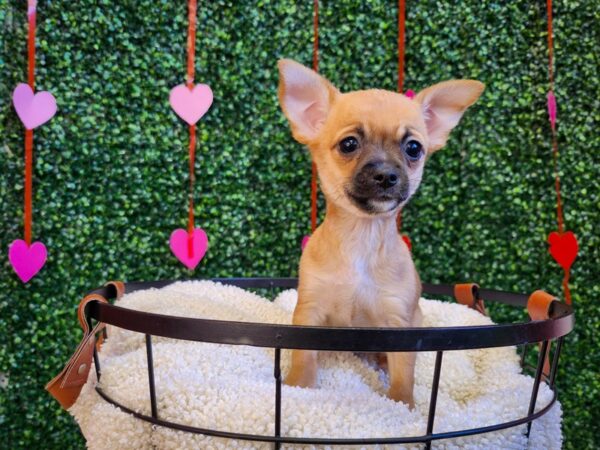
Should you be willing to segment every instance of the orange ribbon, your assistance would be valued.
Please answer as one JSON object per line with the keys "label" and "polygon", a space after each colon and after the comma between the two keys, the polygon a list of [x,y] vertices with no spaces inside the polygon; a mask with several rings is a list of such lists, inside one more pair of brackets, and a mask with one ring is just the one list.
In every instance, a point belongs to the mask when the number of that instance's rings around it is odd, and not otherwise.
{"label": "orange ribbon", "polygon": [[[405,0],[398,0],[398,36],[397,40],[398,52],[398,76],[397,89],[399,93],[403,93],[405,54]],[[400,232],[402,223],[402,211],[399,211],[397,215],[397,227]]]}
{"label": "orange ribbon", "polygon": [[[311,164],[311,231],[313,234],[317,226],[317,167],[313,160]],[[318,60],[319,56],[318,52],[319,44],[319,0],[313,0],[313,37],[314,35],[313,44],[313,70],[318,73]]]}

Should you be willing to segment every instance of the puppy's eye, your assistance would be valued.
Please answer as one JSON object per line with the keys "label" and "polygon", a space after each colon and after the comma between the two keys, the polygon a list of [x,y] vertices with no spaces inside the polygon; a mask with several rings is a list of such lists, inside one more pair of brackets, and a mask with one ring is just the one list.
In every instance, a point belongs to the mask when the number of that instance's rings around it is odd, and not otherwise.
{"label": "puppy's eye", "polygon": [[411,140],[406,143],[404,147],[404,151],[406,155],[410,161],[417,161],[422,157],[423,153],[423,148],[420,142],[413,140]]}
{"label": "puppy's eye", "polygon": [[351,136],[350,137],[344,138],[339,144],[339,148],[342,153],[347,154],[351,153],[358,149],[359,145],[358,141],[355,137]]}

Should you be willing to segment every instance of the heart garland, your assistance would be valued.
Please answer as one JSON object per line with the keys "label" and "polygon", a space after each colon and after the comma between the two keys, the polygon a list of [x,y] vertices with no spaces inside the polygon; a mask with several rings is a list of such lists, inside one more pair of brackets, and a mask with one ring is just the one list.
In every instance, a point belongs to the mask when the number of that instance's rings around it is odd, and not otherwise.
{"label": "heart garland", "polygon": [[552,153],[553,157],[555,181],[555,187],[557,202],[557,218],[558,230],[552,232],[548,235],[549,251],[554,260],[562,267],[564,274],[562,283],[565,296],[566,303],[571,304],[572,302],[570,290],[568,284],[570,276],[570,270],[572,265],[576,259],[579,247],[577,239],[573,231],[564,231],[564,219],[560,188],[560,178],[558,168],[558,146],[556,122],[557,122],[557,103],[554,91],[553,54],[553,31],[552,0],[547,0],[547,19],[548,67],[550,88],[547,94],[547,103],[548,115],[551,127]]}
{"label": "heart garland", "polygon": [[47,258],[47,249],[42,242],[32,242],[32,183],[33,161],[33,130],[48,121],[55,115],[57,109],[55,97],[48,91],[34,92],[35,72],[35,37],[37,4],[37,0],[28,0],[28,83],[19,83],[13,93],[12,99],[17,115],[25,127],[25,189],[24,212],[24,240],[16,239],[10,244],[8,254],[10,263],[18,277],[25,283],[32,279],[44,266]]}
{"label": "heart garland", "polygon": [[205,84],[194,85],[196,25],[197,0],[189,0],[188,5],[187,71],[187,79],[185,84],[178,85],[170,90],[169,102],[174,112],[188,124],[190,136],[189,145],[189,190],[188,225],[187,230],[179,228],[172,232],[169,240],[170,248],[175,257],[190,270],[194,270],[203,258],[208,248],[208,238],[206,232],[201,228],[195,226],[193,197],[194,193],[195,169],[196,124],[205,114],[213,103],[213,94],[211,88]]}

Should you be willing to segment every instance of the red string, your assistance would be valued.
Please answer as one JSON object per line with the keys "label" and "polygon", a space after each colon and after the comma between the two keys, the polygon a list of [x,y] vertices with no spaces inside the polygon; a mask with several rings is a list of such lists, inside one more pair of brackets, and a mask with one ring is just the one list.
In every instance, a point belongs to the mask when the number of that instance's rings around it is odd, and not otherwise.
{"label": "red string", "polygon": [[[30,246],[32,239],[32,195],[33,189],[32,182],[33,160],[33,130],[25,130],[25,179],[24,202],[24,235],[26,243]],[[33,92],[35,86],[35,42],[36,20],[36,1],[28,1],[28,83]]]}
{"label": "red string", "polygon": [[[188,256],[193,258],[193,237],[195,224],[194,209],[195,156],[196,140],[196,125],[189,125],[189,196],[188,219]],[[186,83],[188,88],[192,90],[194,86],[195,64],[196,19],[197,13],[197,0],[188,0],[188,27],[187,50],[187,76]]]}
{"label": "red string", "polygon": [[[397,89],[399,93],[403,93],[405,56],[405,0],[398,0],[398,35],[397,39],[398,53],[398,76]],[[402,225],[402,211],[399,211],[397,215],[397,227],[400,232]]]}
{"label": "red string", "polygon": [[[319,43],[319,0],[313,0],[313,36],[314,34],[313,43],[313,70],[318,72],[319,54],[318,55]],[[311,167],[311,231],[313,234],[317,226],[317,167],[313,160]]]}
{"label": "red string", "polygon": [[[551,125],[552,147],[553,160],[555,180],[555,187],[557,202],[557,221],[559,234],[563,234],[564,230],[564,220],[561,193],[561,188],[560,177],[558,167],[558,148],[557,131],[554,123],[552,121]],[[549,76],[550,92],[554,93],[554,72],[553,67],[554,63],[553,44],[553,7],[552,0],[547,0],[547,32],[548,54],[548,70]],[[568,284],[570,276],[570,270],[564,270],[564,276],[562,281],[562,285],[565,296],[566,303],[571,304],[572,302],[570,290]]]}

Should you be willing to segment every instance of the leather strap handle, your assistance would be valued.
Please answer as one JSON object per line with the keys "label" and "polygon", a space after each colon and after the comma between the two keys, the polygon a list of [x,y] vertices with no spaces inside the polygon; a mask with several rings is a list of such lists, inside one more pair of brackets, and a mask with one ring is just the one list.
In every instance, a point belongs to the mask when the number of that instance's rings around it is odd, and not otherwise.
{"label": "leather strap handle", "polygon": [[475,310],[488,317],[488,313],[485,307],[484,301],[480,297],[479,285],[475,283],[454,284],[454,296],[457,302]]}
{"label": "leather strap handle", "polygon": [[113,287],[115,290],[115,297],[117,300],[119,299],[125,294],[126,290],[125,283],[121,281],[110,281],[105,284],[106,287]]}
{"label": "leather strap handle", "polygon": [[[125,293],[126,289],[124,283],[120,281],[110,281],[105,284],[105,287],[111,287],[115,290],[114,296],[109,293],[108,298],[114,298],[117,300],[121,298]],[[99,352],[102,346],[104,341],[107,337],[107,329],[103,327],[102,333],[97,336],[96,347]]]}
{"label": "leather strap handle", "polygon": [[92,294],[87,296],[80,302],[77,312],[78,320],[84,332],[83,338],[74,353],[60,373],[46,384],[45,388],[61,405],[65,410],[70,408],[78,398],[82,388],[86,382],[88,377],[92,362],[97,333],[104,330],[106,324],[99,322],[91,329],[91,323],[87,318],[85,313],[86,307],[90,302],[96,301],[109,303],[104,297],[98,294]]}
{"label": "leather strap handle", "polygon": [[[528,313],[532,321],[541,321],[550,319],[552,316],[555,303],[560,301],[556,297],[542,290],[535,290],[530,296],[527,303]],[[544,362],[543,371],[544,375],[549,376],[550,372],[550,360],[549,356],[550,352],[550,347],[549,345],[544,358]],[[541,350],[541,342],[539,346]]]}

